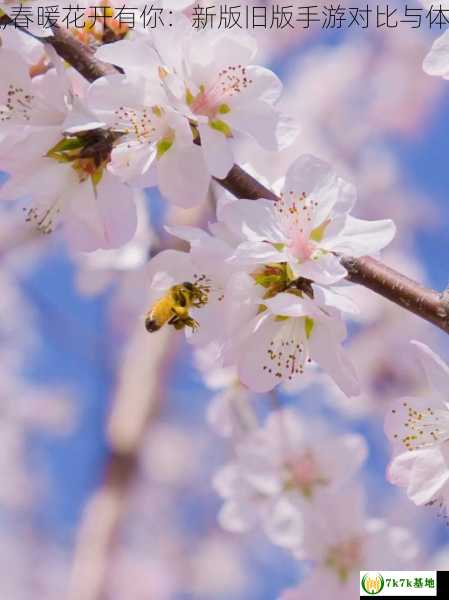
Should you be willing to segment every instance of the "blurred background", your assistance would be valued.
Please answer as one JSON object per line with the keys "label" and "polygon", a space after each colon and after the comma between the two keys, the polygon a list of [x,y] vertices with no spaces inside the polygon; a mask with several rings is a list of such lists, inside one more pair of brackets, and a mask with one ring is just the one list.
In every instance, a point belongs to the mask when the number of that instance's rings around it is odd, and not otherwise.
{"label": "blurred background", "polygon": [[[174,243],[163,231],[164,222],[202,224],[211,219],[210,204],[191,212],[170,211],[153,189],[139,199],[140,229],[135,239],[122,250],[71,256],[57,233],[44,238],[34,236],[15,207],[0,207],[0,595],[5,600],[43,599],[96,600],[274,600],[281,590],[300,581],[302,565],[268,542],[261,531],[239,536],[222,531],[216,519],[221,503],[210,480],[232,454],[232,443],[216,431],[211,403],[232,384],[215,372],[202,355],[195,357],[182,336],[163,331],[153,337],[145,333],[142,322],[148,288],[143,266],[161,244]],[[293,147],[273,158],[246,142],[239,149],[239,158],[271,182],[283,176],[290,162],[301,153],[312,153],[333,163],[343,176],[357,183],[359,201],[355,215],[365,218],[394,218],[399,235],[384,256],[384,262],[441,291],[449,283],[449,83],[423,74],[422,61],[439,31],[402,25],[395,29],[323,29],[316,23],[308,30],[255,29],[260,45],[260,63],[272,68],[286,84],[281,107],[301,123],[301,133]],[[277,403],[293,407],[306,419],[320,419],[337,432],[356,431],[366,436],[371,454],[361,476],[367,492],[369,514],[409,528],[420,541],[420,568],[449,568],[448,528],[430,510],[413,506],[404,495],[384,481],[389,451],[383,432],[383,414],[390,399],[421,392],[422,378],[408,340],[423,340],[449,361],[449,340],[436,329],[362,289],[358,293],[362,317],[352,324],[348,347],[365,388],[360,399],[344,400],[325,378],[311,378],[309,387],[278,390]],[[272,398],[261,396],[250,399],[261,420],[270,410]]]}

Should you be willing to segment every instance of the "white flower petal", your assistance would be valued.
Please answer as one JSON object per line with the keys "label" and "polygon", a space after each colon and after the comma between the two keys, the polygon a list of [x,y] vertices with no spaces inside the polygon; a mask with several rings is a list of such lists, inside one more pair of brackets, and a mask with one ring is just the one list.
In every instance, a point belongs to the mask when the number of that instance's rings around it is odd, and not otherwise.
{"label": "white flower petal", "polygon": [[446,79],[449,78],[449,31],[447,31],[434,41],[432,48],[425,58],[423,64],[424,71],[430,75],[436,76],[440,76]]}
{"label": "white flower petal", "polygon": [[181,146],[176,143],[158,160],[157,165],[158,182],[161,194],[175,204],[184,208],[190,208],[206,201],[210,178],[203,157],[202,149],[193,144]]}
{"label": "white flower petal", "polygon": [[344,227],[334,239],[325,239],[323,245],[326,249],[332,250],[336,252],[349,254],[356,257],[372,255],[378,252],[387,246],[395,236],[396,228],[392,220],[367,221],[358,219],[348,215]]}
{"label": "white flower petal", "polygon": [[233,165],[234,161],[232,150],[228,138],[221,132],[214,129],[208,124],[199,123],[198,128],[201,139],[201,144],[205,161],[210,174],[220,179],[222,179],[226,177]]}
{"label": "white flower petal", "polygon": [[316,259],[308,260],[304,262],[298,262],[292,258],[288,261],[296,277],[302,277],[313,281],[322,285],[331,285],[340,281],[346,277],[347,271],[342,265],[339,258],[331,254],[325,254]]}
{"label": "white flower petal", "polygon": [[423,343],[416,341],[411,342],[417,350],[418,357],[425,371],[429,384],[434,391],[440,394],[442,399],[448,401],[449,379],[449,367],[439,356]]}
{"label": "white flower petal", "polygon": [[226,121],[231,127],[233,131],[235,130],[251,136],[260,146],[269,151],[278,151],[281,145],[277,135],[277,128],[280,114],[269,105],[264,103],[255,101],[250,106],[239,106],[232,109],[230,113],[226,116]]}
{"label": "white flower petal", "polygon": [[263,242],[251,242],[240,243],[235,250],[234,254],[230,257],[229,261],[235,264],[243,265],[262,264],[286,262],[287,256],[283,253],[278,251],[272,244]]}
{"label": "white flower petal", "polygon": [[309,342],[310,357],[317,362],[323,370],[327,372],[341,390],[344,393],[349,397],[360,395],[360,386],[354,368],[341,347],[340,343],[334,332],[329,326],[315,320],[314,327]]}
{"label": "white flower petal", "polygon": [[129,241],[134,235],[137,225],[137,214],[132,190],[118,181],[115,177],[106,171],[95,190],[91,182],[87,181],[80,185],[67,199],[70,206],[71,217],[67,219],[66,230],[70,242],[77,250],[90,251],[100,248],[106,249],[117,248]]}
{"label": "white flower petal", "polygon": [[446,457],[442,451],[442,447],[437,447],[410,452],[403,453],[395,457],[389,467],[388,472],[389,481],[394,484],[406,488],[409,498],[418,505],[423,505],[435,499],[449,480],[449,466]]}
{"label": "white flower petal", "polygon": [[[385,432],[391,443],[400,451],[420,448],[437,444],[443,429],[442,411],[447,412],[440,398],[434,396],[423,398],[405,397],[397,400],[391,404],[386,414],[384,425]],[[439,417],[437,423],[435,417]]]}
{"label": "white flower petal", "polygon": [[326,306],[331,306],[342,312],[350,314],[357,314],[360,312],[358,306],[349,297],[339,293],[335,288],[322,287],[312,283],[312,287],[314,291],[314,299],[319,305]]}
{"label": "white flower petal", "polygon": [[128,183],[132,183],[142,177],[146,174],[155,161],[157,152],[155,146],[147,143],[142,143],[136,140],[133,140],[128,142],[120,143],[112,150],[110,162],[108,166],[108,170]]}
{"label": "white flower petal", "polygon": [[135,58],[145,56],[145,70],[150,74],[152,68],[156,70],[159,64],[158,58],[156,53],[146,41],[144,37],[137,37],[132,40],[123,39],[117,42],[102,45],[96,52],[96,56],[99,60],[121,67],[125,72],[138,70],[142,69],[142,63]]}
{"label": "white flower petal", "polygon": [[338,214],[348,212],[352,207],[355,201],[355,189],[353,185],[338,177],[332,167],[327,163],[311,155],[302,155],[292,164],[287,172],[284,189],[284,195],[287,199],[290,191],[299,196],[304,192],[308,197],[313,209],[310,226],[312,229],[323,224],[333,210]]}
{"label": "white flower petal", "polygon": [[308,311],[307,306],[299,297],[293,294],[285,293],[279,293],[271,299],[264,300],[264,303],[274,315],[296,317],[304,317],[310,315],[310,311]]}
{"label": "white flower petal", "polygon": [[264,67],[253,65],[246,66],[246,78],[252,82],[235,97],[239,105],[244,103],[248,105],[255,102],[259,102],[273,105],[281,97],[283,86],[281,80],[270,70]]}
{"label": "white flower petal", "polygon": [[244,200],[238,200],[222,207],[221,214],[222,221],[238,236],[253,242],[261,242],[268,241],[272,243],[286,243],[286,238],[279,228],[274,203],[268,200],[256,200],[258,201]]}

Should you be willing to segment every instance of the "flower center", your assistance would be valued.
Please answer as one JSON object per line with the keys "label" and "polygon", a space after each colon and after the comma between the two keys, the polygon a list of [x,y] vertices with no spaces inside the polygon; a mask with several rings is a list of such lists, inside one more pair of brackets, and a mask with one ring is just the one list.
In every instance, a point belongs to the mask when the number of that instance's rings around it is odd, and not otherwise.
{"label": "flower center", "polygon": [[286,464],[289,477],[285,486],[290,489],[296,489],[307,498],[311,497],[316,486],[322,486],[328,484],[328,479],[322,475],[319,465],[313,452],[309,449]]}
{"label": "flower center", "polygon": [[302,262],[310,259],[315,251],[317,244],[306,235],[302,229],[294,231],[288,246],[292,254]]}
{"label": "flower center", "polygon": [[240,65],[229,66],[220,71],[217,77],[210,86],[201,85],[199,93],[194,97],[187,89],[186,99],[193,113],[196,114],[206,116],[211,119],[216,118],[218,114],[225,114],[229,112],[230,108],[227,103],[229,99],[240,93],[252,83],[252,80],[247,78],[246,68]]}
{"label": "flower center", "polygon": [[[449,415],[448,410],[429,407],[422,409],[417,409],[412,406],[405,400],[403,406],[406,411],[406,417],[403,426],[407,429],[407,434],[403,436],[400,440],[404,445],[407,450],[411,451],[420,449],[444,442],[449,441]],[[398,434],[394,434],[394,439],[400,439]],[[391,412],[396,413],[395,408]]]}
{"label": "flower center", "polygon": [[116,120],[112,127],[114,131],[119,132],[125,137],[119,140],[121,144],[127,143],[129,149],[132,149],[132,142],[136,142],[140,144],[147,144],[156,143],[157,157],[160,158],[173,146],[175,136],[174,131],[168,126],[164,109],[158,106],[146,107],[138,110],[128,107],[122,106],[115,111]]}
{"label": "flower center", "polygon": [[160,127],[157,122],[157,119],[162,117],[162,110],[158,107],[144,107],[140,111],[129,107],[121,106],[115,111],[116,121],[112,127],[115,131],[119,131],[124,134],[131,136],[140,142],[154,141],[158,137],[157,134]]}
{"label": "flower center", "polygon": [[326,229],[332,220],[329,218],[319,225],[313,228],[314,215],[319,203],[304,192],[300,194],[290,191],[281,193],[279,201],[275,203],[275,208],[278,213],[280,223],[282,228],[290,241],[288,246],[294,256],[301,261],[309,260],[314,254],[325,235]]}
{"label": "flower center", "polygon": [[346,582],[348,580],[350,573],[358,567],[362,560],[362,544],[360,538],[352,538],[330,548],[325,561],[326,566],[334,570],[342,582]]}

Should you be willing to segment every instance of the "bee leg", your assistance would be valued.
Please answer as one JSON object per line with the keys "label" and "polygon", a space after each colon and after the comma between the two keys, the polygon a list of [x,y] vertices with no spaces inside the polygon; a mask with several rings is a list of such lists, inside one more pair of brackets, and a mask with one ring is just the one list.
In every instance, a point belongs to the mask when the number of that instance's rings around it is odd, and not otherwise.
{"label": "bee leg", "polygon": [[186,325],[184,320],[177,315],[175,315],[171,317],[171,318],[168,322],[168,324],[173,326],[176,330],[182,330],[185,326]]}
{"label": "bee leg", "polygon": [[194,331],[198,329],[199,328],[199,324],[196,320],[191,317],[190,317],[185,321],[185,325],[189,327]]}

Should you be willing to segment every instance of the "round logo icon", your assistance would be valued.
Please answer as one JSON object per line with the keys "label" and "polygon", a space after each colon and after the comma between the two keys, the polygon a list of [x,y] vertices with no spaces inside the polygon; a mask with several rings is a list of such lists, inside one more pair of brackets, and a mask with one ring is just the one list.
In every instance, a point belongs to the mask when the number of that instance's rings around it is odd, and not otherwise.
{"label": "round logo icon", "polygon": [[376,595],[380,593],[384,587],[384,580],[383,576],[379,573],[373,573],[369,572],[364,575],[361,581],[361,586],[363,590],[366,594],[372,595]]}

